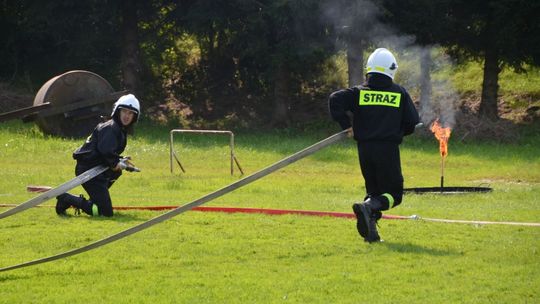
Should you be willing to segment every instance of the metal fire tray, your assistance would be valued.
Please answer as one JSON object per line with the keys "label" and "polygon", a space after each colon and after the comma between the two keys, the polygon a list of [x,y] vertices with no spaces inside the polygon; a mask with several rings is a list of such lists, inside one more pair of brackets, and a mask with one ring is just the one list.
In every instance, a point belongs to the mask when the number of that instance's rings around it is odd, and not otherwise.
{"label": "metal fire tray", "polygon": [[484,193],[491,192],[493,188],[487,187],[463,187],[457,186],[459,187],[428,187],[406,188],[404,190],[404,194],[454,194],[475,193]]}

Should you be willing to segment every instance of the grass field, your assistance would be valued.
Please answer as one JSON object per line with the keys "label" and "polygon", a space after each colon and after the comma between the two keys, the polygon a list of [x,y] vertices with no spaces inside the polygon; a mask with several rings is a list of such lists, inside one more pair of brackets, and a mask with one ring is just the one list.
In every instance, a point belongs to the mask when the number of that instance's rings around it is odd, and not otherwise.
{"label": "grass field", "polygon": [[[66,259],[31,267],[0,273],[0,303],[360,303],[538,303],[540,299],[540,227],[455,224],[405,220],[381,220],[379,230],[385,243],[365,244],[357,234],[354,220],[338,218],[291,215],[225,214],[192,211],[102,248]],[[491,186],[495,191],[487,194],[443,195],[406,195],[402,205],[387,213],[398,215],[418,215],[428,218],[497,221],[540,222],[540,135],[530,133],[516,145],[450,142],[445,177],[447,186]],[[188,171],[184,174],[169,172],[168,129],[142,126],[125,151],[144,172],[124,175],[111,189],[114,206],[182,205],[238,180],[229,174],[228,139],[222,136],[178,136],[176,149]],[[337,144],[262,179],[211,202],[207,206],[251,207],[351,212],[350,205],[364,196],[364,190],[353,141]],[[147,211],[120,211],[113,219],[82,217],[57,218],[52,208],[34,208],[0,221],[0,268],[80,247],[143,222],[160,213]],[[18,204],[32,197],[25,189],[27,184],[58,185],[73,176],[74,162],[69,155],[82,141],[45,137],[33,126],[11,121],[0,125],[0,204]],[[250,174],[330,135],[334,131],[320,131],[313,134],[281,132],[251,134],[243,132],[236,133],[236,154],[246,174]],[[402,163],[406,187],[438,186],[440,176],[438,146],[435,140],[422,139],[412,135],[402,144]],[[80,186],[71,193],[83,193]]]}

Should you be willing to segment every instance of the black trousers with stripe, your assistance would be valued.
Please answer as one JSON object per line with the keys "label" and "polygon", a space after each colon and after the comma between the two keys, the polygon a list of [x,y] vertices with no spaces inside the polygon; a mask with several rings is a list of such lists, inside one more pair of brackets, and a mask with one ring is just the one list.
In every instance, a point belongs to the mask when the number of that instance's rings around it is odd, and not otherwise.
{"label": "black trousers with stripe", "polygon": [[393,208],[401,203],[403,194],[403,179],[401,167],[399,144],[388,142],[359,142],[357,145],[358,149],[358,153],[361,171],[364,178],[367,195],[380,201],[383,206],[382,210],[389,210],[389,199],[382,194],[389,194],[394,198]]}
{"label": "black trousers with stripe", "polygon": [[[121,176],[122,172],[120,171],[117,172],[110,169],[81,185],[89,195],[91,204],[95,204],[98,208],[99,215],[105,216],[109,217],[113,215],[112,201],[110,196],[109,189],[116,180]],[[78,162],[75,169],[76,176],[93,167]]]}

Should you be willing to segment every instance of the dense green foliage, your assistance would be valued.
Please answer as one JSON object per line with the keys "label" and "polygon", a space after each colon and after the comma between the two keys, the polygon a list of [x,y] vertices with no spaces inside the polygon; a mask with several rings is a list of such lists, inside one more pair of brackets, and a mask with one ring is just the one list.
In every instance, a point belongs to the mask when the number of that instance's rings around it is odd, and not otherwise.
{"label": "dense green foliage", "polygon": [[[226,123],[253,127],[268,126],[291,126],[325,116],[325,99],[332,90],[361,82],[364,53],[380,46],[390,47],[400,54],[418,52],[420,47],[442,46],[445,51],[459,58],[481,60],[487,68],[483,70],[482,97],[482,112],[497,116],[498,74],[506,64],[519,70],[539,64],[538,22],[532,16],[538,9],[538,1],[508,0],[472,1],[453,0],[431,1],[356,0],[351,1],[304,0],[300,1],[250,0],[218,1],[203,0],[179,1],[161,0],[111,1],[107,0],[42,2],[28,0],[10,1],[0,3],[0,35],[4,38],[0,50],[0,81],[24,87],[33,93],[47,80],[68,70],[85,69],[103,76],[119,89],[128,88],[141,97],[145,111],[155,117],[195,126],[210,122],[216,125]],[[346,69],[340,71],[335,59],[345,52],[347,57]],[[349,77],[334,77],[343,72]],[[408,73],[400,63],[402,73]]]}
{"label": "dense green foliage", "polygon": [[[3,42],[0,48],[0,76],[3,81],[23,82],[29,89],[37,91],[40,85],[50,78],[68,70],[79,69],[87,69],[95,71],[116,84],[120,83],[114,80],[118,72],[120,55],[119,42],[119,27],[115,19],[115,9],[104,9],[100,0],[91,1],[57,1],[44,3],[39,1],[3,1],[0,5],[0,33]],[[112,3],[108,8],[113,8]]]}

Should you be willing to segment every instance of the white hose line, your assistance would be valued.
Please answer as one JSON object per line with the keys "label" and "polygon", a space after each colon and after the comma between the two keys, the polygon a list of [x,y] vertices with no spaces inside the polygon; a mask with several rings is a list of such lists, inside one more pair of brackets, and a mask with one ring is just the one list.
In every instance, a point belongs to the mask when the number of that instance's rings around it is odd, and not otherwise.
{"label": "white hose line", "polygon": [[415,219],[433,222],[452,223],[470,224],[483,225],[506,225],[523,226],[527,226],[540,227],[540,223],[524,222],[517,222],[495,221],[487,221],[465,220],[460,220],[442,219],[430,218],[426,218],[415,216],[414,215],[409,218],[411,219]]}

